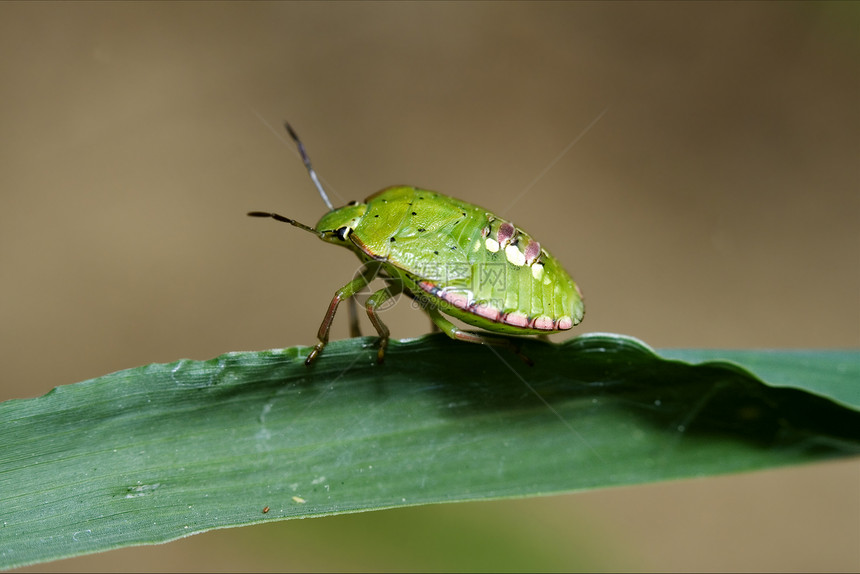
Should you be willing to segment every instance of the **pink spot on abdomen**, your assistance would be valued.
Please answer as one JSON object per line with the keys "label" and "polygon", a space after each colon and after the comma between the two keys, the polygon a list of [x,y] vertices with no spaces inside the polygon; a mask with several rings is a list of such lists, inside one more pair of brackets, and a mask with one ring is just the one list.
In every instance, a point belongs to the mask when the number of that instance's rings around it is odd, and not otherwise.
{"label": "pink spot on abdomen", "polygon": [[469,310],[474,314],[485,318],[495,322],[499,322],[501,318],[501,311],[498,309],[493,307],[488,303],[483,303],[472,305]]}
{"label": "pink spot on abdomen", "polygon": [[540,316],[535,319],[534,324],[534,329],[545,330],[550,331],[555,330],[555,321],[551,317],[547,316]]}
{"label": "pink spot on abdomen", "polygon": [[514,326],[526,328],[529,324],[529,320],[528,316],[524,313],[517,311],[506,314],[503,316],[502,320],[507,324]]}
{"label": "pink spot on abdomen", "polygon": [[469,306],[469,298],[466,294],[454,292],[442,292],[440,295],[442,299],[456,307],[465,310],[467,310]]}
{"label": "pink spot on abdomen", "polygon": [[509,243],[514,236],[516,229],[512,224],[508,222],[504,222],[499,227],[497,240],[500,245],[505,246]]}
{"label": "pink spot on abdomen", "polygon": [[420,288],[426,292],[431,294],[436,295],[438,291],[438,287],[430,282],[424,281],[419,281],[418,284]]}
{"label": "pink spot on abdomen", "polygon": [[533,240],[529,242],[524,251],[525,259],[526,264],[530,265],[534,262],[541,253],[541,249],[540,244],[536,241]]}

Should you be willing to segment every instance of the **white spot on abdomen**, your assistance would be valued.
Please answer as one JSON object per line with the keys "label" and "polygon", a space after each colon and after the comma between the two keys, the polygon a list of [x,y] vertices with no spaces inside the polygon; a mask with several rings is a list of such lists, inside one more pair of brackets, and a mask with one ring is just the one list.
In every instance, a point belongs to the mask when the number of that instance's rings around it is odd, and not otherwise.
{"label": "white spot on abdomen", "polygon": [[525,255],[518,249],[516,245],[508,245],[505,249],[505,254],[508,261],[512,264],[519,267],[525,265]]}

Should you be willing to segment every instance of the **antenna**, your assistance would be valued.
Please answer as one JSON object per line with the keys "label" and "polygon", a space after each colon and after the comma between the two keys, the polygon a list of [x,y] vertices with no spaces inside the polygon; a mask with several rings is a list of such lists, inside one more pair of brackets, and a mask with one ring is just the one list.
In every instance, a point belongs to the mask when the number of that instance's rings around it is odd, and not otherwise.
{"label": "antenna", "polygon": [[306,152],[305,148],[298,136],[288,122],[284,122],[284,125],[291,138],[296,142],[299,152],[307,170],[321,197],[330,211],[335,209],[334,207],[320,182],[318,177],[311,164],[310,159]]}
{"label": "antenna", "polygon": [[255,211],[247,212],[247,216],[264,218],[265,217],[271,218],[277,221],[288,223],[299,228],[319,236],[322,237],[325,235],[320,233],[315,229],[308,226],[297,221],[276,213]]}

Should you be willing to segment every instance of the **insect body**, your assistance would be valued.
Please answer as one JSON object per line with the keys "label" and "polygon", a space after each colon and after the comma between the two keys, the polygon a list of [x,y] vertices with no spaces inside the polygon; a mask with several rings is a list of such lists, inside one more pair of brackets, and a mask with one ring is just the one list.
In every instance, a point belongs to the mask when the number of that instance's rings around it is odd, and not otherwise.
{"label": "insect body", "polygon": [[[328,340],[330,326],[339,303],[356,295],[376,276],[383,278],[388,286],[371,295],[365,304],[367,313],[379,336],[378,362],[382,362],[390,334],[378,315],[379,305],[401,292],[418,301],[435,325],[452,338],[472,342],[516,347],[510,340],[492,334],[541,335],[570,329],[583,319],[584,305],[579,289],[561,265],[532,237],[511,223],[478,206],[434,192],[408,186],[394,186],[371,195],[363,202],[352,202],[341,208],[333,209],[296,134],[287,123],[286,128],[297,144],[305,164],[323,199],[331,209],[313,228],[275,213],[251,211],[250,216],[270,217],[314,233],[324,240],[350,249],[364,262],[363,271],[335,294],[318,332],[319,341],[305,361],[309,365],[322,351]],[[453,317],[491,333],[466,331],[455,326],[442,315]]]}

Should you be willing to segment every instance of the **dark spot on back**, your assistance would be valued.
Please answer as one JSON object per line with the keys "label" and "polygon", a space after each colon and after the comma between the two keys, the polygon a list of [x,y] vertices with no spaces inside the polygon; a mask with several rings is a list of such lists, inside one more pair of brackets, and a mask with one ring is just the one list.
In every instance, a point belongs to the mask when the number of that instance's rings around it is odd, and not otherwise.
{"label": "dark spot on back", "polygon": [[389,241],[391,242],[395,242],[396,238],[395,240],[395,237],[391,236],[393,237],[390,237]]}
{"label": "dark spot on back", "polygon": [[420,234],[420,232],[424,232],[427,230],[424,228],[418,228],[418,230],[417,230]]}
{"label": "dark spot on back", "polygon": [[416,212],[412,211],[414,212],[411,212],[411,215],[415,216],[416,214],[417,216]]}

